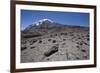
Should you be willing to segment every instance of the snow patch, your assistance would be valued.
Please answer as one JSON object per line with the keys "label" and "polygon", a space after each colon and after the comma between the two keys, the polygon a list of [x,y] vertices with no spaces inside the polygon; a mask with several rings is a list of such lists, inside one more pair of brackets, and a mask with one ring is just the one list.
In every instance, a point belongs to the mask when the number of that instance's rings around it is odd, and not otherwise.
{"label": "snow patch", "polygon": [[34,22],[33,25],[39,26],[40,25],[44,22],[49,21],[47,22],[53,23],[53,21],[49,19],[41,19],[41,20]]}

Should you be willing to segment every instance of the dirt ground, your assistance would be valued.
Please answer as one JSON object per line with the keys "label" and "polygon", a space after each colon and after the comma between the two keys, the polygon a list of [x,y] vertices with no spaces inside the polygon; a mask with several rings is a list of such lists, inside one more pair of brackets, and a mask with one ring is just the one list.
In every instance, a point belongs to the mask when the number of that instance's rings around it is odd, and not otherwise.
{"label": "dirt ground", "polygon": [[89,30],[81,29],[66,29],[66,30],[59,32],[50,33],[42,36],[32,38],[28,38],[24,40],[22,40],[21,47],[21,61],[22,63],[33,62],[40,62],[55,61],[62,61],[77,60],[85,60],[89,59]]}

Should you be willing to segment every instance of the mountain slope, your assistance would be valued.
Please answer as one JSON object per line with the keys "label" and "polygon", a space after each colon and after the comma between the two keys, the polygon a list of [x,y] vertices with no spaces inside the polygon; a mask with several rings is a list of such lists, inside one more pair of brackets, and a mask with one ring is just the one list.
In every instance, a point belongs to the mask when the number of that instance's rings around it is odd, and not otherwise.
{"label": "mountain slope", "polygon": [[[68,25],[60,24],[49,19],[44,19],[40,20],[36,22],[33,23],[27,27],[22,31],[22,37],[29,37],[34,36],[38,35],[36,36],[41,35],[49,34],[55,32],[60,32],[67,29],[70,30],[69,28],[78,29],[82,29],[80,28],[85,29],[83,28],[85,27],[77,26],[72,26]],[[88,28],[84,28],[86,29],[88,29]]]}

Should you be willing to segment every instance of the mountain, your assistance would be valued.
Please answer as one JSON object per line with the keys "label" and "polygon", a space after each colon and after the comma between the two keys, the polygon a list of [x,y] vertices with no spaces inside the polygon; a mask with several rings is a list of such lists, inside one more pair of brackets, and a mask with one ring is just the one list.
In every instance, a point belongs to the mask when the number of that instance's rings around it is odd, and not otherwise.
{"label": "mountain", "polygon": [[23,30],[22,33],[22,37],[30,37],[43,35],[51,32],[58,31],[60,27],[61,29],[62,25],[63,27],[64,25],[57,23],[49,19],[44,19],[34,22]]}
{"label": "mountain", "polygon": [[44,19],[40,20],[36,22],[34,22],[25,29],[24,31],[28,31],[32,29],[34,30],[35,29],[48,29],[57,28],[62,26],[64,26],[60,24],[49,19]]}
{"label": "mountain", "polygon": [[33,37],[39,36],[52,33],[56,32],[54,33],[59,32],[66,30],[67,29],[68,30],[69,29],[70,31],[70,28],[76,29],[74,28],[79,29],[83,28],[85,27],[78,26],[74,26],[61,24],[49,19],[41,19],[41,20],[34,22],[23,30],[22,33],[22,37],[28,38]]}

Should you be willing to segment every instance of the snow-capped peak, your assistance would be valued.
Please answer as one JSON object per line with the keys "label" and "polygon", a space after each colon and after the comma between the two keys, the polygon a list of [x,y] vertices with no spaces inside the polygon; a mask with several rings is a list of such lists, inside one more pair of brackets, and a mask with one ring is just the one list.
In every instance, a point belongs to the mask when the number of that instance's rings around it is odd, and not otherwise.
{"label": "snow-capped peak", "polygon": [[43,19],[38,21],[43,22],[48,21],[52,23],[53,21],[49,19]]}
{"label": "snow-capped peak", "polygon": [[37,25],[37,26],[42,24],[42,23],[47,21],[48,22],[53,23],[53,21],[49,19],[41,19],[41,20],[34,22],[33,25]]}

